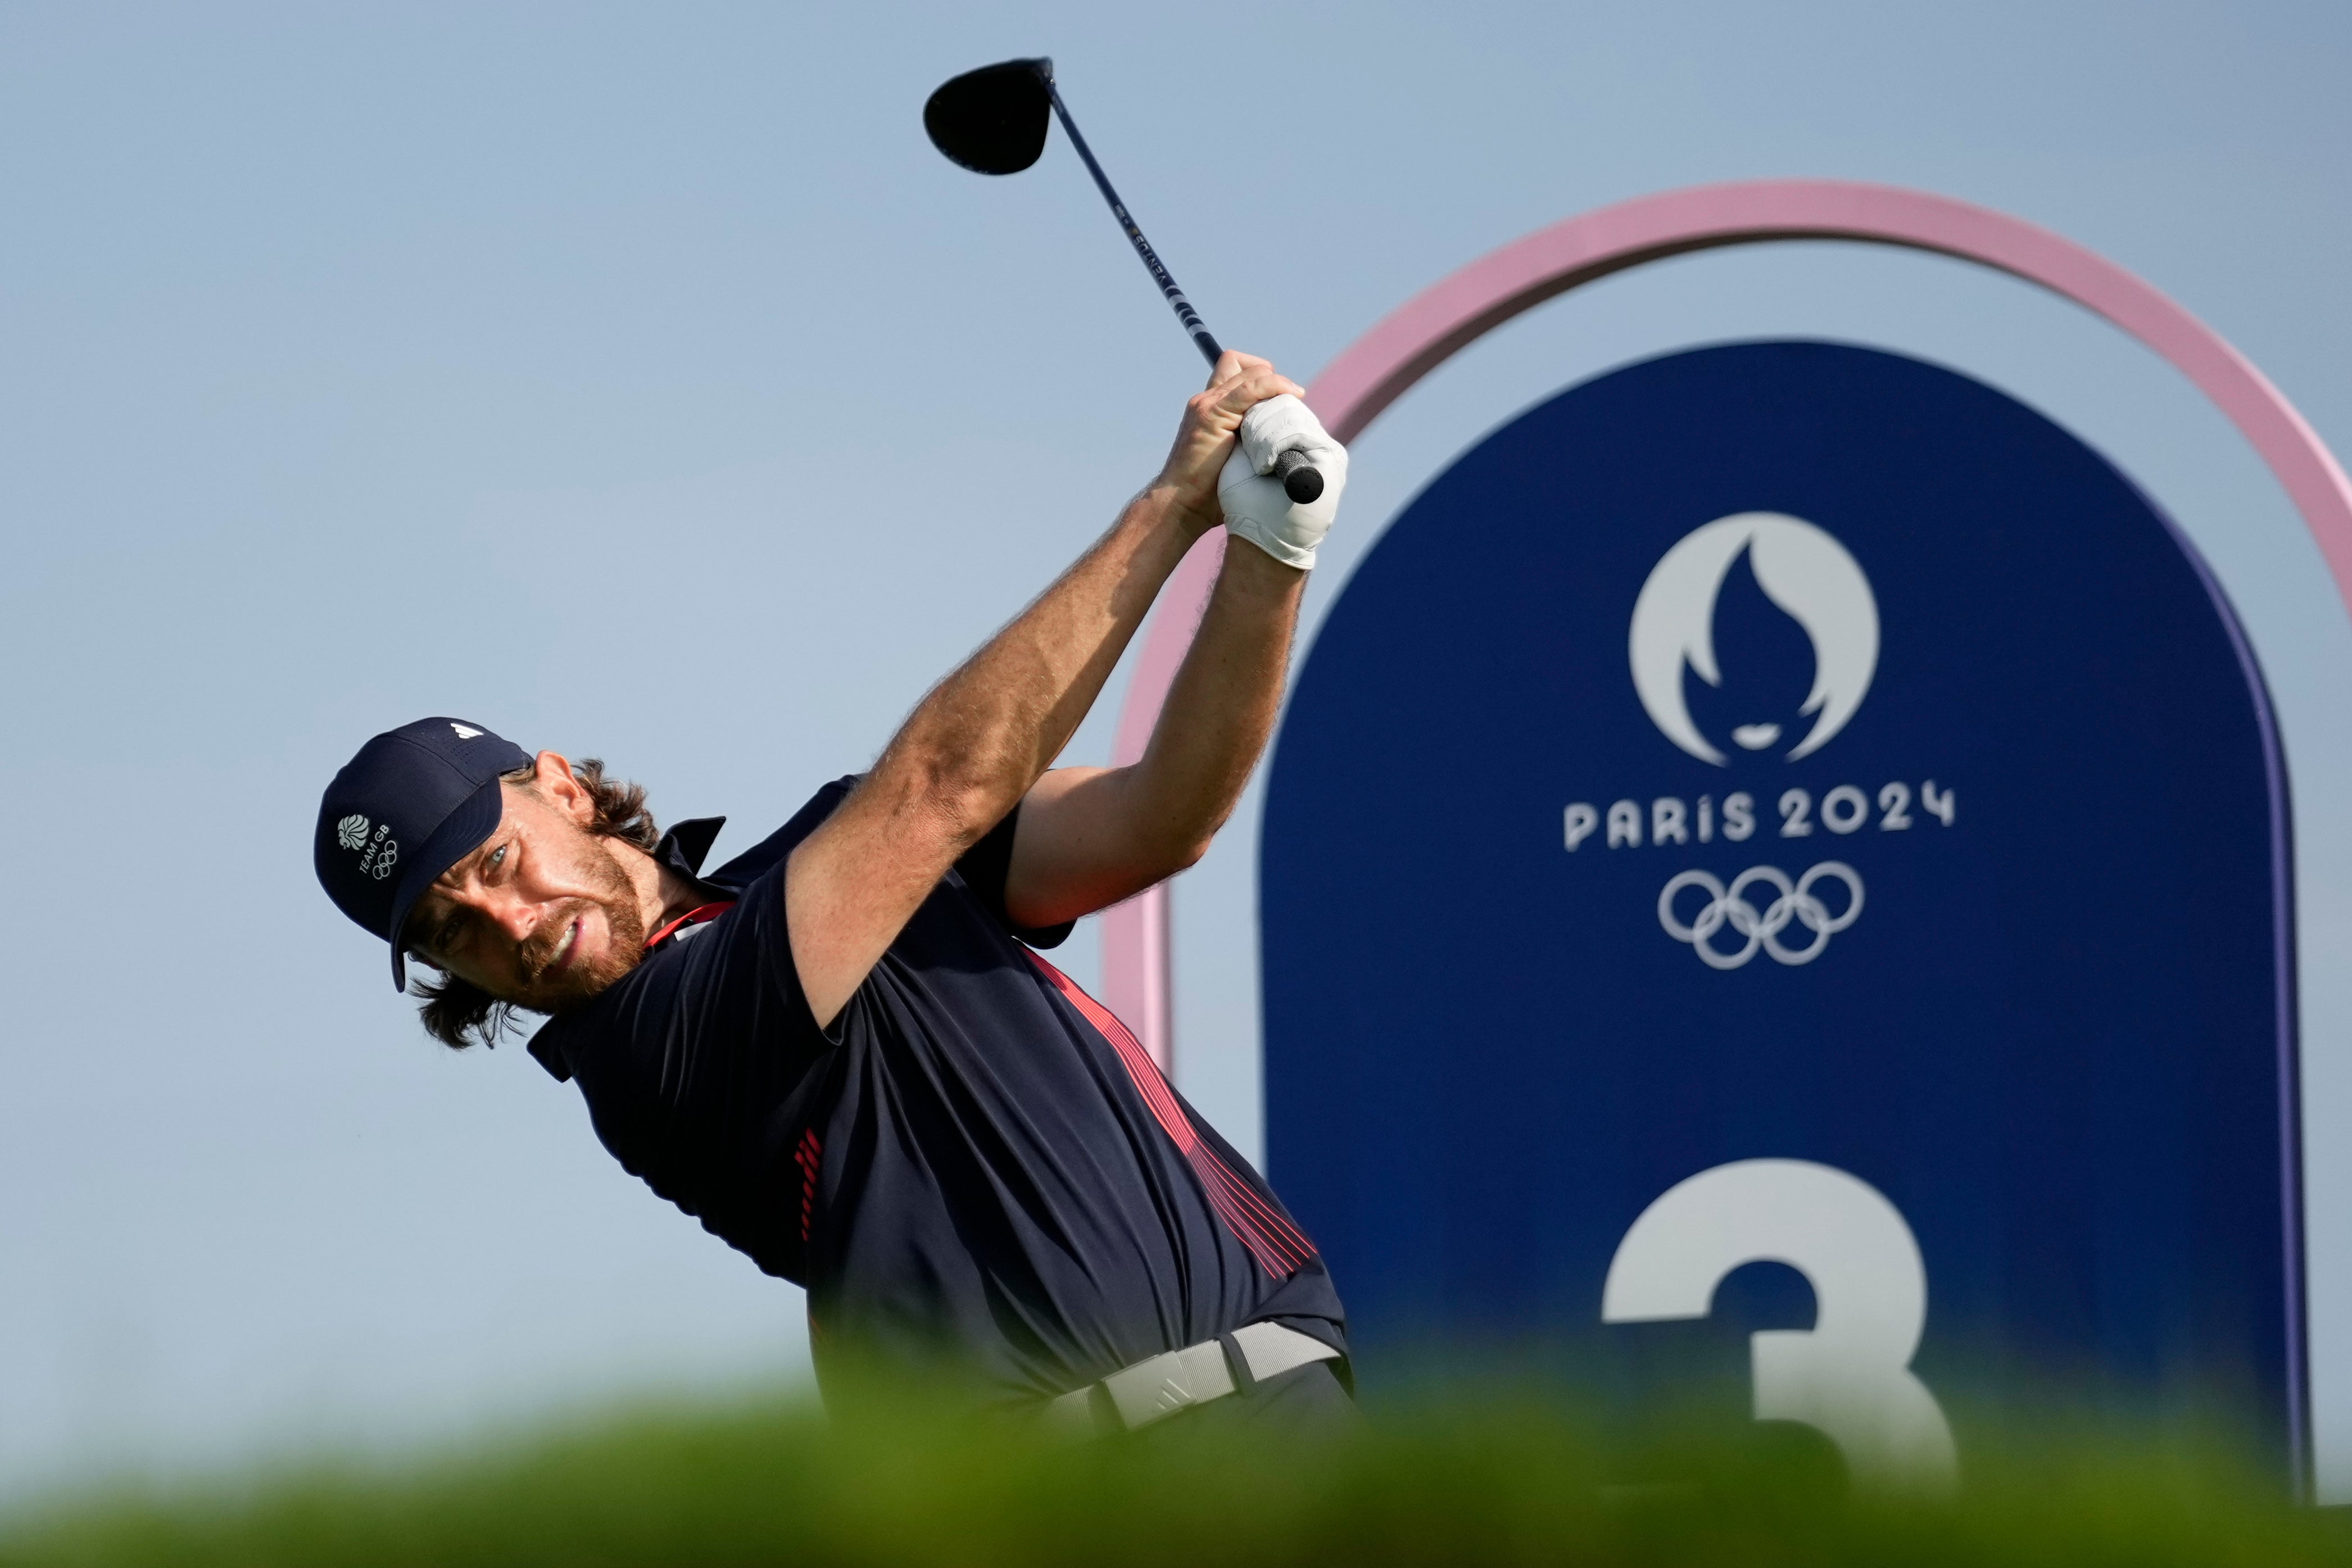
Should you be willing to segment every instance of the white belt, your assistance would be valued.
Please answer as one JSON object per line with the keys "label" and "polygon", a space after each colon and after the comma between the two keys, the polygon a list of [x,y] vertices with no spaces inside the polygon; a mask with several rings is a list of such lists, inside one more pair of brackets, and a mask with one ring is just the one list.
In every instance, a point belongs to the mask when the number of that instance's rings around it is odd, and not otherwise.
{"label": "white belt", "polygon": [[1210,1402],[1313,1362],[1339,1359],[1340,1352],[1306,1334],[1272,1322],[1258,1322],[1186,1348],[1152,1356],[1050,1401],[1045,1413],[1049,1425],[1073,1435],[1141,1427],[1196,1405]]}

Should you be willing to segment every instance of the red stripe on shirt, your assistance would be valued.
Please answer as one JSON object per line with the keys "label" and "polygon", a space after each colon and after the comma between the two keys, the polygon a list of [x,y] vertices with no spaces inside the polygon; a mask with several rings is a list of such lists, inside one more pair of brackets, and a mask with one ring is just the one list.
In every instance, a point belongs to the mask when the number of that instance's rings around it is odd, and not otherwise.
{"label": "red stripe on shirt", "polygon": [[644,946],[649,951],[687,925],[714,919],[734,907],[735,900],[722,900],[698,906],[666,924],[646,940]]}
{"label": "red stripe on shirt", "polygon": [[801,1209],[801,1238],[804,1244],[809,1240],[812,1226],[814,1201],[822,1156],[821,1142],[813,1129],[804,1129],[793,1156],[803,1173],[803,1187]]}
{"label": "red stripe on shirt", "polygon": [[1195,1172],[1213,1207],[1228,1228],[1272,1278],[1287,1278],[1316,1255],[1312,1244],[1228,1166],[1193,1127],[1155,1064],[1125,1024],[1038,953],[1024,949],[1034,964],[1113,1047],[1149,1109]]}

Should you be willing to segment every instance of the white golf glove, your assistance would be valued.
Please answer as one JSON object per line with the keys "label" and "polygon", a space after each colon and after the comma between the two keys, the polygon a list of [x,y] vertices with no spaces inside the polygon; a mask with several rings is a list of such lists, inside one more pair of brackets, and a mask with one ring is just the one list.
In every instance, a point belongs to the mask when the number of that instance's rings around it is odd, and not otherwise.
{"label": "white golf glove", "polygon": [[[1349,470],[1347,450],[1327,434],[1310,409],[1297,396],[1286,394],[1257,403],[1244,418],[1235,448],[1220,474],[1218,492],[1228,531],[1255,545],[1278,562],[1304,570],[1313,569],[1318,546],[1335,518]],[[1317,501],[1305,505],[1293,504],[1271,472],[1279,455],[1293,448],[1306,452],[1322,475],[1325,488]]]}

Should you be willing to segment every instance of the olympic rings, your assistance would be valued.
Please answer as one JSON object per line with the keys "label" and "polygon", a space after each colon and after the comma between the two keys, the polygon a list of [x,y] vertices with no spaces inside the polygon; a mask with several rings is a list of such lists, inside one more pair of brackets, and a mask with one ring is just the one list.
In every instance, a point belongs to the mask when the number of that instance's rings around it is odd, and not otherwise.
{"label": "olympic rings", "polygon": [[[1702,962],[1717,970],[1736,969],[1748,963],[1760,948],[1784,966],[1809,963],[1824,951],[1831,935],[1853,926],[1864,906],[1864,884],[1856,870],[1842,862],[1823,862],[1810,868],[1793,885],[1784,872],[1769,865],[1752,868],[1737,877],[1727,889],[1710,873],[1695,869],[1679,873],[1666,883],[1656,904],[1660,923],[1669,936],[1692,945]],[[1812,892],[1817,882],[1826,877],[1843,881],[1850,892],[1845,909],[1834,916]],[[1687,926],[1676,919],[1674,907],[1677,896],[1689,889],[1703,889],[1709,900]],[[1729,953],[1716,949],[1709,940],[1727,924],[1746,944]],[[1793,921],[1813,934],[1803,947],[1784,947],[1779,937]],[[1761,911],[1743,895],[1759,881],[1774,888],[1776,895]]]}

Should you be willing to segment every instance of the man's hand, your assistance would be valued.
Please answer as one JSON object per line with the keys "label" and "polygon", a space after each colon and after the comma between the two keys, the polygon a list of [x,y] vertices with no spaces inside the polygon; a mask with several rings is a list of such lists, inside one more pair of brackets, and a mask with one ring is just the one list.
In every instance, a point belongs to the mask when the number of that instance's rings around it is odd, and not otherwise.
{"label": "man's hand", "polygon": [[[1307,572],[1315,566],[1318,548],[1335,520],[1347,479],[1348,453],[1327,433],[1307,405],[1297,396],[1284,395],[1254,406],[1241,426],[1237,447],[1226,460],[1219,480],[1219,500],[1227,529],[1287,567]],[[1282,483],[1271,476],[1278,457],[1293,449],[1304,454],[1323,477],[1323,489],[1316,500],[1303,504],[1291,501]]]}
{"label": "man's hand", "polygon": [[1183,511],[1195,536],[1217,523],[1223,516],[1217,501],[1218,476],[1234,447],[1242,420],[1253,405],[1281,394],[1300,395],[1304,389],[1276,372],[1267,360],[1229,350],[1221,356],[1205,390],[1189,400],[1180,430],[1157,483],[1171,491],[1173,504]]}

